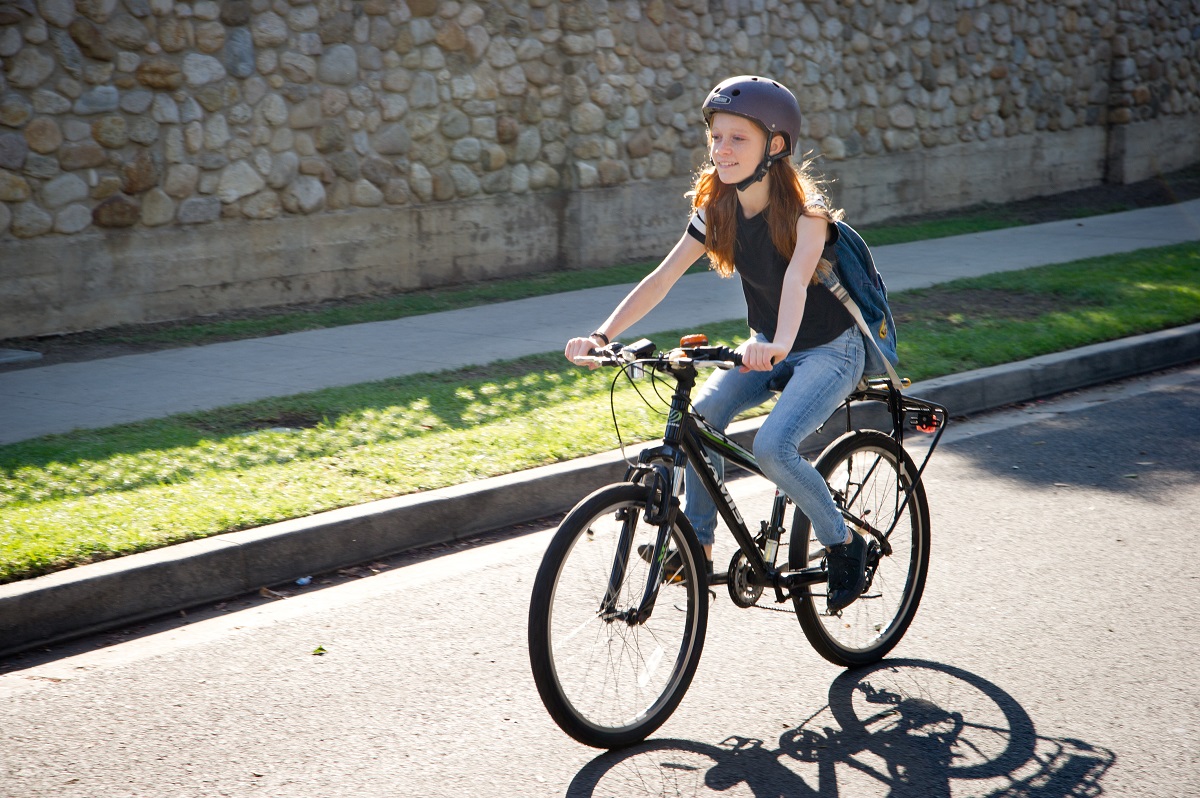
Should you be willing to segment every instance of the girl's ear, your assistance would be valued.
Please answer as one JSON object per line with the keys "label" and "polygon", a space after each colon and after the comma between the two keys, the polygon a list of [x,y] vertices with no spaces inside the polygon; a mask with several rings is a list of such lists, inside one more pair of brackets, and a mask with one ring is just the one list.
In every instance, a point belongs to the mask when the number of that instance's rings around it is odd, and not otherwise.
{"label": "girl's ear", "polygon": [[785,138],[779,134],[775,134],[772,138],[769,152],[772,156],[777,155],[785,148]]}

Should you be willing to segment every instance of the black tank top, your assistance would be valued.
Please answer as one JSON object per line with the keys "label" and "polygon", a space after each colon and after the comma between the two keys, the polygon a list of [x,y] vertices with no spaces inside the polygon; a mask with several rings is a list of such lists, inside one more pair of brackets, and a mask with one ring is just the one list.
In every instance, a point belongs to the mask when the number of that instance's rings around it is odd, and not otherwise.
{"label": "black tank top", "polygon": [[[747,306],[747,321],[751,329],[764,335],[768,341],[773,340],[777,326],[783,282],[790,259],[776,249],[771,240],[765,211],[747,220],[738,210],[734,266],[741,279]],[[801,325],[790,351],[801,351],[829,343],[855,324],[854,320],[832,293],[822,285],[809,283]],[[833,262],[833,249],[838,237],[837,227],[831,223],[823,256]],[[688,231],[703,243],[703,234],[694,223]]]}

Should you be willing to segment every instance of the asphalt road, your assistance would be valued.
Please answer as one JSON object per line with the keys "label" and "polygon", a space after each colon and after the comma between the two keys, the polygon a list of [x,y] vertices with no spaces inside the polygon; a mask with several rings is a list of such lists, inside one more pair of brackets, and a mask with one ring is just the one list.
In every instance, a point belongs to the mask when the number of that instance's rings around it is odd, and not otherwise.
{"label": "asphalt road", "polygon": [[[551,530],[533,529],[434,557],[410,557],[366,577],[321,578],[288,598],[252,597],[177,619],[0,663],[0,794],[7,796],[396,796],[679,795],[978,796],[1039,795],[1175,796],[1200,794],[1200,575],[1189,570],[1200,495],[1200,367],[1130,381],[952,426],[927,473],[934,539],[930,577],[918,618],[889,661],[854,673],[828,665],[809,649],[792,614],[768,608],[740,610],[718,593],[699,671],[681,707],[648,745],[604,755],[562,735],[542,709],[528,672],[524,627],[531,580]],[[768,501],[761,483],[741,479],[734,492],[749,519]]]}

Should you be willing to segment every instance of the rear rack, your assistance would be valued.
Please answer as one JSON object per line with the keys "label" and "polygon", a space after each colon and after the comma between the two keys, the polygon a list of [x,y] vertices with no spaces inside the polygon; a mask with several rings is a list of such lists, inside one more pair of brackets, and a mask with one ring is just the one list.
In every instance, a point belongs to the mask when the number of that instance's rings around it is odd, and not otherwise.
{"label": "rear rack", "polygon": [[[846,432],[851,431],[855,428],[852,421],[853,402],[877,402],[885,405],[891,418],[891,436],[902,448],[906,431],[911,428],[933,436],[924,458],[917,470],[913,488],[919,483],[926,467],[944,432],[949,419],[947,409],[942,405],[905,394],[887,377],[865,381],[847,397],[845,404],[846,414]],[[911,384],[908,380],[904,380],[904,388]]]}

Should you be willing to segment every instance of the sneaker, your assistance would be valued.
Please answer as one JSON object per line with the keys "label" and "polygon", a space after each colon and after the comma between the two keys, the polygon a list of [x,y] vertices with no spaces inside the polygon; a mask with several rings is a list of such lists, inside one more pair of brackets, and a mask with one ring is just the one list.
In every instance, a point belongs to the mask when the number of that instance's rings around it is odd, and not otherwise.
{"label": "sneaker", "polygon": [[[684,567],[680,553],[676,550],[669,550],[663,565],[664,581],[671,583],[682,582],[684,577],[683,573]],[[644,562],[650,563],[652,558],[653,546],[649,544],[640,544],[637,549],[638,554]],[[714,571],[712,561],[706,561],[707,569],[707,581],[710,585],[715,583]]]}
{"label": "sneaker", "polygon": [[851,532],[851,541],[830,548],[827,555],[827,608],[830,613],[837,613],[857,599],[865,588],[866,578],[866,567],[868,547],[865,538],[856,532]]}

